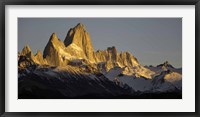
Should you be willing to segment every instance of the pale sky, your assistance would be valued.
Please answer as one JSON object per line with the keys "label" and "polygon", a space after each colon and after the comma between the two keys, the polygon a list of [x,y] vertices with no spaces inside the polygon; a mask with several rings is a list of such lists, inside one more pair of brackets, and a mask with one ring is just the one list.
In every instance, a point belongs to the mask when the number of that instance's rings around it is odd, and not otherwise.
{"label": "pale sky", "polygon": [[28,44],[35,55],[38,49],[39,50],[43,51],[52,33],[56,32],[57,36],[62,40],[64,40],[66,36],[69,29],[75,26],[80,22],[84,24],[86,28],[90,35],[93,46],[95,50],[104,50],[108,47],[114,46],[117,48],[118,52],[123,51],[128,51],[132,53],[138,60],[140,64],[145,65],[157,65],[163,63],[164,61],[168,61],[175,67],[182,67],[182,18],[18,18],[18,51],[21,51],[24,46]]}

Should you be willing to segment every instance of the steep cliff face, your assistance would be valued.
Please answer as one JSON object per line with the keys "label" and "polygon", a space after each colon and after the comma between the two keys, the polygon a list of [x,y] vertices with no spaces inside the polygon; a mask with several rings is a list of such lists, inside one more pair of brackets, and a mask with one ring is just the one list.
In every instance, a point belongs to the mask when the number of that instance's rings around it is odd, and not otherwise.
{"label": "steep cliff face", "polygon": [[94,51],[91,40],[90,41],[90,36],[88,32],[85,30],[85,26],[83,24],[79,23],[78,25],[73,28],[72,28],[69,30],[67,35],[64,41],[64,43],[66,47],[68,53],[77,57],[87,59],[92,62],[94,62]]}
{"label": "steep cliff face", "polygon": [[138,60],[129,52],[121,52],[119,56],[120,59],[119,60],[120,63],[125,66],[135,66],[139,65]]}
{"label": "steep cliff face", "polygon": [[116,66],[123,67],[129,67],[138,66],[139,64],[139,63],[135,57],[128,52],[124,52],[118,53],[116,48],[114,46],[112,47],[108,47],[107,50],[102,51],[100,50],[99,50],[94,54],[96,62],[98,63],[102,63],[105,62],[105,66],[106,70],[107,71]]}
{"label": "steep cliff face", "polygon": [[31,54],[31,50],[29,46],[27,45],[25,46],[23,47],[25,48],[23,48],[21,53],[19,54],[25,56],[29,54],[30,52]]}
{"label": "steep cliff face", "polygon": [[46,60],[49,65],[60,66],[68,65],[67,64],[68,61],[67,58],[68,57],[70,56],[66,51],[64,43],[59,39],[58,38],[56,34],[54,33],[53,33],[50,38],[48,43],[45,48],[43,54],[43,56]]}
{"label": "steep cliff face", "polygon": [[116,62],[118,58],[117,59],[117,54],[118,54],[116,49],[113,45],[113,47],[108,47],[107,50],[102,50],[104,51],[100,50],[96,51],[94,55],[95,57],[95,61],[98,62],[105,62],[110,60],[114,62]]}
{"label": "steep cliff face", "polygon": [[[80,23],[73,28],[69,30],[65,39],[63,43],[57,36],[55,32],[51,35],[49,40],[43,52],[43,57],[41,52],[40,51],[34,56],[28,46],[24,48],[21,54],[22,55],[27,56],[25,55],[29,55],[35,63],[40,64],[46,64],[56,66],[65,66],[69,64],[78,65],[76,64],[84,63],[97,69],[103,69],[107,71],[116,66],[123,67],[132,67],[140,65],[136,58],[129,52],[124,52],[118,53],[116,47],[109,47],[105,50],[99,50],[95,52],[91,41],[89,33],[86,30],[84,25]],[[79,61],[79,63],[75,62]]]}
{"label": "steep cliff face", "polygon": [[46,59],[44,59],[42,54],[40,50],[38,50],[34,57],[36,62],[36,63],[41,64],[47,64],[47,63]]}
{"label": "steep cliff face", "polygon": [[33,53],[32,53],[30,48],[27,44],[22,50],[21,53],[18,54],[18,66],[23,68],[24,67],[29,66],[35,64],[36,61],[35,60]]}
{"label": "steep cliff face", "polygon": [[[173,92],[180,92],[175,97],[182,93],[182,69],[175,69],[168,61],[155,67],[153,66],[142,66],[134,56],[129,52],[118,52],[116,47],[112,46],[104,50],[97,50],[95,53],[89,34],[86,30],[84,24],[78,23],[75,27],[70,29],[63,43],[57,36],[56,33],[52,33],[42,55],[41,51],[38,51],[34,56],[29,46],[25,46],[22,50],[22,52],[18,52],[18,77],[19,85],[18,90],[19,97],[24,98],[23,96],[29,96],[46,98],[50,99],[63,98],[83,98],[89,96],[96,98],[103,98],[116,97],[123,98],[123,96],[134,96],[138,97],[144,91],[144,96],[140,96],[146,99],[148,98],[146,94],[152,93],[161,96],[156,92],[172,92],[173,96],[174,96]],[[167,93],[165,99],[169,97]],[[149,98],[153,98],[151,94]]]}

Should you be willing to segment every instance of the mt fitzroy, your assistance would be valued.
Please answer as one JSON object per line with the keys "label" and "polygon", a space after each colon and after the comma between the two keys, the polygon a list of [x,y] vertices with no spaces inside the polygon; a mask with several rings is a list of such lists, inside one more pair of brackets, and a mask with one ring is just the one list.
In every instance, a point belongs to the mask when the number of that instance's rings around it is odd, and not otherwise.
{"label": "mt fitzroy", "polygon": [[[30,56],[32,61],[35,61],[35,63],[40,64],[47,64],[53,66],[62,66],[78,64],[88,64],[97,70],[103,70],[107,71],[116,66],[123,67],[128,67],[139,66],[139,63],[135,57],[129,52],[124,52],[118,53],[116,48],[113,46],[114,47],[109,47],[105,50],[99,50],[95,52],[91,41],[89,33],[86,30],[84,25],[80,23],[75,26],[75,27],[70,29],[67,34],[65,39],[63,43],[57,36],[55,32],[51,35],[49,40],[45,48],[43,53],[43,57],[41,57],[41,55],[40,51],[34,56]],[[26,53],[27,49],[26,48],[29,48],[28,51],[31,52],[30,48],[26,46],[22,51],[21,53]]]}
{"label": "mt fitzroy", "polygon": [[[52,34],[42,54],[40,50],[34,55],[29,46],[25,46],[18,54],[18,76],[19,86],[18,84],[19,98],[23,99],[30,98],[43,98],[47,99],[73,98],[91,98],[117,98],[123,96],[128,97],[141,96],[145,93],[145,99],[148,93],[154,94],[156,95],[162,93],[167,96],[163,98],[169,97],[168,92],[172,93],[171,97],[182,96],[182,68],[175,68],[167,61],[164,63],[157,66],[143,66],[138,61],[130,52],[118,52],[115,47],[109,47],[105,50],[94,50],[89,34],[83,24],[79,23],[73,28],[69,30],[64,41],[60,40],[54,32]],[[149,98],[153,98],[151,94]]]}

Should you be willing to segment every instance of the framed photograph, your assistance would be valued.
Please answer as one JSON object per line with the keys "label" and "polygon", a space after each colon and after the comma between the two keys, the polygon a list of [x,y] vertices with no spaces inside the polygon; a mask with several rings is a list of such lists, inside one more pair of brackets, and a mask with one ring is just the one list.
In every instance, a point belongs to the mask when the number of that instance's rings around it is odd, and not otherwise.
{"label": "framed photograph", "polygon": [[2,27],[0,33],[1,37],[1,57],[0,104],[2,117],[17,116],[56,116],[139,116],[189,116],[187,117],[199,116],[199,77],[198,73],[199,25],[199,14],[200,4],[199,0],[194,1],[188,0],[163,0],[165,1],[145,0],[121,1],[117,0],[111,1],[70,0],[62,1],[51,0],[33,1],[10,0],[1,2],[1,21]]}

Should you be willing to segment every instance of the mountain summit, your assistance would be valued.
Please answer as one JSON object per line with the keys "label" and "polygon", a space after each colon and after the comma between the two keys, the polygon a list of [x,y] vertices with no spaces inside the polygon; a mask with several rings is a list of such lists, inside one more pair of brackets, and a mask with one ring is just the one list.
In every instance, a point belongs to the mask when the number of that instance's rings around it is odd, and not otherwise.
{"label": "mountain summit", "polygon": [[[94,50],[90,37],[89,33],[85,30],[85,26],[81,23],[80,23],[75,26],[75,27],[70,29],[67,34],[66,39],[65,37],[64,43],[67,48],[69,48],[68,51],[69,49],[68,53],[72,53],[71,54],[78,50],[79,51],[81,50],[82,52],[76,54],[81,54],[82,55],[81,58],[86,58],[93,62],[94,62]],[[79,55],[75,55],[77,56]]]}
{"label": "mountain summit", "polygon": [[65,46],[63,42],[59,39],[58,38],[56,34],[57,33],[52,33],[52,35],[51,35],[49,40],[44,50],[43,55],[44,59],[46,59],[46,60],[49,65],[60,66],[65,65],[66,63],[66,61],[62,59],[62,56],[67,52],[62,52],[65,50]]}
{"label": "mountain summit", "polygon": [[164,98],[169,98],[170,94],[174,98],[181,98],[182,88],[182,69],[177,69],[175,68],[167,62],[164,63],[157,66],[145,67],[138,62],[137,58],[127,51],[123,52],[119,52],[115,46],[108,47],[104,50],[100,50],[94,51],[91,39],[89,34],[86,30],[86,26],[79,22],[75,27],[71,28],[67,33],[66,37],[63,41],[59,39],[55,32],[52,33],[42,54],[42,53],[39,49],[34,56],[29,46],[25,46],[18,54],[18,92],[19,98],[42,98],[46,99],[77,98],[103,98],[107,99],[112,98],[129,98],[131,97],[136,98],[140,97],[145,98],[155,96],[156,100],[160,96],[164,95]]}
{"label": "mountain summit", "polygon": [[124,52],[118,53],[116,47],[112,46],[113,47],[109,47],[105,50],[99,50],[95,52],[93,47],[89,33],[86,31],[86,27],[81,23],[78,23],[75,27],[70,29],[67,34],[65,39],[63,43],[57,36],[55,32],[51,35],[47,44],[44,50],[43,55],[44,58],[47,63],[47,64],[55,66],[64,66],[68,65],[72,61],[77,60],[81,61],[83,60],[93,66],[94,68],[99,69],[104,69],[107,71],[112,68],[116,66],[124,67],[127,66],[131,67],[132,66],[138,66],[139,64],[138,60],[129,52]]}

